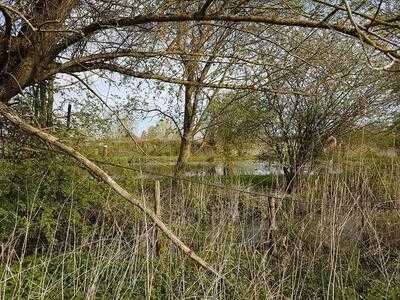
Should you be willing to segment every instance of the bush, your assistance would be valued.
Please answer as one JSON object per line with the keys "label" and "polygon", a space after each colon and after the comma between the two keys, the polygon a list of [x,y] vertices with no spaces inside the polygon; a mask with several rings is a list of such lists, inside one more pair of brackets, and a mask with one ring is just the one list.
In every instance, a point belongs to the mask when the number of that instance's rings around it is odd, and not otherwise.
{"label": "bush", "polygon": [[50,246],[63,247],[71,245],[84,237],[91,232],[93,226],[98,220],[102,213],[102,204],[105,197],[105,190],[80,169],[73,166],[62,157],[54,154],[44,154],[32,159],[26,159],[17,164],[11,162],[3,161],[0,166],[0,220],[0,244],[11,246],[18,256],[23,253],[29,254],[40,249],[45,249]]}

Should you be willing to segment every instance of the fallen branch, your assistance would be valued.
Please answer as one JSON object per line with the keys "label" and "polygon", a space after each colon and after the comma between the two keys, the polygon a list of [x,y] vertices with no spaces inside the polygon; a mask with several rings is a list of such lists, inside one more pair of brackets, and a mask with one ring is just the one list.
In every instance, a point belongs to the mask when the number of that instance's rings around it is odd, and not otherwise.
{"label": "fallen branch", "polygon": [[224,279],[220,274],[205,261],[197,255],[176,236],[156,215],[153,211],[145,206],[111,178],[108,174],[87,158],[70,146],[66,145],[54,136],[43,131],[27,123],[23,120],[10,108],[2,102],[0,102],[0,113],[17,128],[28,134],[39,138],[46,143],[55,147],[64,153],[73,158],[83,166],[88,171],[110,187],[128,202],[142,210],[173,243],[183,252],[199,265],[217,276],[221,279]]}

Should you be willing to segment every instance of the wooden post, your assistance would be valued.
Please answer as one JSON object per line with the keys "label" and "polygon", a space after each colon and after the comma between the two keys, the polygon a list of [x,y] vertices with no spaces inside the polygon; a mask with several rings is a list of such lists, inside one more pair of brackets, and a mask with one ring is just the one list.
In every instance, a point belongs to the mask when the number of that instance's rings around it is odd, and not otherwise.
{"label": "wooden post", "polygon": [[67,130],[70,130],[71,122],[71,112],[72,106],[69,102],[67,112]]}
{"label": "wooden post", "polygon": [[102,157],[107,157],[108,155],[108,146],[106,145],[102,145]]}
{"label": "wooden post", "polygon": [[[161,207],[160,188],[160,182],[161,181],[157,180],[155,182],[155,195],[154,210],[155,214],[159,219],[161,216]],[[161,249],[160,242],[158,238],[158,229],[156,225],[154,228],[154,240],[155,255],[158,257],[160,254]]]}

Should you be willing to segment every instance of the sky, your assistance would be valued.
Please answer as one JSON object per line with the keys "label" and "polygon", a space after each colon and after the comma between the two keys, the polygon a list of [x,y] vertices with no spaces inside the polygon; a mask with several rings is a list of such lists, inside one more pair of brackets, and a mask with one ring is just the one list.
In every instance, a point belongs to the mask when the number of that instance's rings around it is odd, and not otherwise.
{"label": "sky", "polygon": [[[110,75],[110,80],[91,75],[85,78],[85,74],[80,74],[79,77],[89,83],[92,89],[114,110],[121,107],[129,98],[133,98],[139,101],[146,101],[151,106],[157,105],[160,108],[167,109],[167,103],[171,100],[171,96],[167,90],[159,90],[157,86],[146,80],[136,79],[134,81],[126,82],[118,75]],[[85,103],[85,98],[91,96],[93,101],[102,102],[92,94],[85,86],[81,84],[70,87],[72,83],[78,82],[76,78],[71,77],[67,75],[61,75],[57,80],[58,86],[65,86],[56,93],[55,98],[56,104],[60,109],[59,115],[66,115],[68,103],[72,103],[72,112],[79,110],[79,106],[74,102]],[[138,114],[133,116],[134,122],[134,134],[139,136],[151,126],[156,124],[161,118],[153,114],[147,117],[143,117]],[[105,106],[104,110],[110,112]],[[114,118],[116,123],[118,121]]]}

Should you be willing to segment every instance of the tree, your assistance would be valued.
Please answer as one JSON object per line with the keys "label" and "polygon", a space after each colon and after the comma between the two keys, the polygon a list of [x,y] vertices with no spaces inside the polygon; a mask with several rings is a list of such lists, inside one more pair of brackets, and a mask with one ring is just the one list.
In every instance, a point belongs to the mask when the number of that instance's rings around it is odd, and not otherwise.
{"label": "tree", "polygon": [[33,99],[33,103],[34,113],[36,121],[40,127],[46,127],[48,128],[53,126],[53,116],[54,94],[54,82],[52,80],[48,81],[42,82],[33,87],[33,92],[34,96]]}
{"label": "tree", "polygon": [[252,93],[244,92],[231,92],[219,95],[209,108],[208,114],[203,126],[203,143],[221,151],[225,158],[229,159],[235,151],[239,156],[252,147],[255,141],[255,136],[247,129],[248,121],[256,117],[256,112],[248,109],[248,101],[251,97]]}
{"label": "tree", "polygon": [[168,119],[160,119],[159,122],[154,125],[150,127],[145,131],[143,132],[142,137],[142,138],[149,139],[169,139],[167,140],[175,139],[179,139],[179,134],[176,129],[175,125]]}
{"label": "tree", "polygon": [[[314,55],[311,51],[306,63],[302,60],[295,58],[288,59],[288,65],[276,76],[280,79],[273,82],[286,90],[304,91],[304,94],[296,93],[291,94],[261,93],[248,97],[244,105],[247,111],[242,120],[237,122],[236,128],[254,134],[264,143],[269,146],[275,157],[281,165],[285,176],[286,184],[286,189],[290,194],[295,187],[296,181],[303,170],[322,154],[329,141],[338,139],[352,130],[369,122],[378,120],[380,114],[385,115],[393,104],[390,94],[374,85],[377,79],[376,72],[364,67],[358,56],[354,55],[354,49],[351,44],[338,42],[334,48],[331,47],[329,56]],[[322,41],[314,41],[296,50],[297,54],[303,51],[309,51],[311,45],[316,53],[324,53],[321,48],[333,44],[329,43],[324,46],[325,37],[321,36]]]}
{"label": "tree", "polygon": [[[187,23],[169,24],[161,26],[155,33],[164,42],[167,53],[174,58],[165,58],[174,62],[165,63],[165,69],[162,73],[170,73],[169,77],[165,76],[160,80],[168,83],[168,78],[175,76],[175,82],[182,86],[178,89],[171,89],[169,97],[176,99],[160,108],[156,100],[147,107],[149,103],[141,104],[138,108],[135,102],[132,110],[156,114],[163,118],[167,118],[175,124],[180,136],[180,144],[178,157],[175,168],[175,175],[180,175],[185,168],[190,155],[194,137],[198,132],[203,120],[203,116],[206,112],[209,105],[217,94],[220,86],[224,83],[224,79],[232,67],[232,59],[224,58],[234,54],[234,32],[231,28],[216,26],[214,22],[191,22]],[[155,69],[155,65],[150,63],[146,68]],[[158,65],[159,61],[155,59],[154,63]],[[182,12],[185,7],[181,7]]]}

